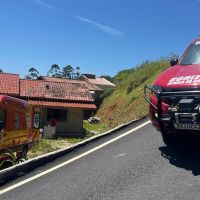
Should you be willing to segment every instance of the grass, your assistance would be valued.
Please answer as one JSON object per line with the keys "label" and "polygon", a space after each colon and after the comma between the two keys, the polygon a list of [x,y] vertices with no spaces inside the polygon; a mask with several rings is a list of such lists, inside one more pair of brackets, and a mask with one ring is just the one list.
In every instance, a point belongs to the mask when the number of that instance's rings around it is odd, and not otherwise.
{"label": "grass", "polygon": [[[86,121],[84,121],[84,125],[86,132],[86,134],[84,138],[65,138],[51,139],[41,138],[38,144],[32,147],[30,151],[28,153],[28,158],[33,158],[50,152],[65,148],[77,143],[78,143],[94,135],[95,134],[100,133],[103,131],[102,127],[104,126],[100,125],[97,129],[98,125],[92,126],[94,125],[89,126],[91,125]],[[95,130],[97,132],[91,132],[91,130]],[[94,129],[91,127],[95,127]],[[89,129],[87,128],[88,126],[89,128]]]}
{"label": "grass", "polygon": [[41,138],[38,144],[32,147],[30,151],[28,153],[28,158],[33,158],[50,152],[68,147],[72,145],[80,142],[84,140],[93,136],[94,135],[99,134],[103,132],[109,128],[104,124],[100,123],[101,124],[89,124],[86,120],[82,123],[84,124],[84,128],[86,131],[86,136],[83,138],[67,138],[49,139]]}
{"label": "grass", "polygon": [[102,133],[108,129],[108,124],[105,123],[91,124],[87,122],[89,121],[85,120],[84,119],[83,126],[87,133],[88,133],[92,134],[90,135],[95,134],[95,135],[98,134]]}
{"label": "grass", "polygon": [[101,120],[102,124],[104,124],[109,128],[111,128],[126,122],[140,118],[146,116],[148,113],[148,104],[145,102],[143,93],[144,91],[144,85],[146,84],[151,85],[159,74],[169,66],[169,62],[168,59],[161,59],[151,62],[145,62],[139,66],[126,70],[120,72],[112,79],[117,86],[112,93],[104,98],[102,103],[96,114]]}
{"label": "grass", "polygon": [[30,151],[28,153],[28,158],[33,158],[50,152],[61,149],[71,146],[73,144],[80,142],[84,140],[84,138],[67,138],[49,139],[41,138],[38,144],[32,147]]}
{"label": "grass", "polygon": [[41,138],[38,144],[32,147],[30,151],[28,153],[28,158],[32,158],[35,157],[51,152],[71,145],[70,144],[66,139],[49,139]]}

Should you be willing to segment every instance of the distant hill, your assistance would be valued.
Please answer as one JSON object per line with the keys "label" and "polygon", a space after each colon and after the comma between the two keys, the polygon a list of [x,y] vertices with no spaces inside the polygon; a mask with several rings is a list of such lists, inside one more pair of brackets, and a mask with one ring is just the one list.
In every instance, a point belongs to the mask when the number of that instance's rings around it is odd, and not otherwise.
{"label": "distant hill", "polygon": [[114,127],[120,124],[136,119],[146,116],[148,113],[148,104],[145,102],[143,93],[145,84],[152,84],[156,77],[164,70],[169,67],[169,59],[163,58],[156,61],[148,62],[148,61],[134,68],[129,69],[121,71],[111,80],[118,86],[112,91],[108,91],[103,95],[104,97],[102,102],[96,114],[96,116],[100,117],[103,123],[107,124],[110,127]]}

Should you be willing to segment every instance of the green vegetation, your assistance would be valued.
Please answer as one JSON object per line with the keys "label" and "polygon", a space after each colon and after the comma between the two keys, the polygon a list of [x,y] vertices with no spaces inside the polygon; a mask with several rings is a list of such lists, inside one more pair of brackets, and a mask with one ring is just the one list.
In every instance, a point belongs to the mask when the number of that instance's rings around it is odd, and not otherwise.
{"label": "green vegetation", "polygon": [[28,75],[25,76],[25,79],[30,80],[36,80],[39,76],[39,72],[36,68],[32,67],[28,70]]}
{"label": "green vegetation", "polygon": [[130,69],[124,70],[118,73],[112,80],[118,86],[111,92],[106,94],[96,114],[97,117],[99,117],[104,125],[100,125],[108,128],[106,129],[112,128],[120,124],[136,119],[146,116],[148,113],[148,106],[144,99],[144,94],[143,96],[144,88],[144,84],[152,84],[158,75],[167,68],[169,67],[169,58],[162,58],[158,60],[151,62],[147,61],[140,65]]}
{"label": "green vegetation", "polygon": [[65,148],[82,141],[94,135],[92,134],[88,131],[85,136],[84,138],[66,138],[50,139],[42,138],[37,145],[34,145],[28,153],[28,158],[31,158],[39,156],[53,151]]}
{"label": "green vegetation", "polygon": [[11,152],[13,151],[9,149],[6,151],[9,151],[0,155],[0,160],[2,160],[3,158],[4,161],[0,163],[0,170],[1,170],[14,165],[19,163],[21,161],[16,158],[18,157],[16,157],[14,152]]}
{"label": "green vegetation", "polygon": [[89,136],[92,136],[94,133],[95,135],[103,132],[107,130],[107,125],[104,123],[93,124],[87,123],[89,122],[85,120],[83,123],[83,126],[87,133],[87,136],[89,133]]}
{"label": "green vegetation", "polygon": [[76,143],[80,142],[89,137],[87,134],[85,138],[64,138],[52,139],[48,139],[44,138],[40,139],[39,143],[31,148],[31,149],[28,153],[28,158],[31,158],[39,156],[53,151],[65,148],[70,146]]}
{"label": "green vegetation", "polygon": [[31,158],[42,155],[46,153],[47,153],[57,150],[61,148],[64,148],[65,146],[69,146],[69,143],[66,141],[59,140],[47,139],[41,138],[43,139],[40,139],[39,143],[31,148],[31,149],[28,153],[28,158]]}
{"label": "green vegetation", "polygon": [[37,145],[33,146],[29,152],[28,153],[28,158],[32,158],[38,156],[51,152],[57,150],[70,146],[75,143],[79,142],[83,140],[83,138],[64,138],[52,139],[48,139],[42,138]]}
{"label": "green vegetation", "polygon": [[[75,68],[70,65],[68,65],[64,67],[61,69],[58,64],[53,64],[50,68],[50,70],[46,72],[48,77],[52,77],[68,79],[77,79],[79,78],[81,74],[80,71],[80,67],[77,67]],[[34,80],[38,79],[40,75],[38,70],[36,68],[32,67],[28,70],[28,76],[27,74],[24,78],[28,80]],[[0,68],[0,73],[4,73],[3,72]]]}

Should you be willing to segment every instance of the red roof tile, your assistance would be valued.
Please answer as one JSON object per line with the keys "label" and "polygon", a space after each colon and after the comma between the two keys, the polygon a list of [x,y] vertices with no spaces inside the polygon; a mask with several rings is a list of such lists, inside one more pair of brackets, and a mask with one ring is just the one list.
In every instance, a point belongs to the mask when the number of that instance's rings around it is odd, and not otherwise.
{"label": "red roof tile", "polygon": [[90,109],[96,109],[96,108],[95,104],[91,104],[75,103],[69,103],[63,102],[47,101],[31,101],[33,100],[29,101],[29,103],[30,103],[34,106],[51,107],[66,108],[75,108]]}
{"label": "red roof tile", "polygon": [[41,76],[37,79],[40,80],[52,82],[63,82],[67,83],[65,82],[70,83],[78,83],[85,84],[85,81],[80,80],[68,79],[63,78],[51,77],[45,76]]}
{"label": "red roof tile", "polygon": [[13,96],[19,95],[19,75],[15,74],[0,73],[0,94],[15,95]]}
{"label": "red roof tile", "polygon": [[94,101],[90,94],[88,89],[86,85],[81,83],[77,83],[59,82],[51,82],[39,80],[20,80],[20,96],[23,97],[43,98],[48,99],[62,100],[83,101],[93,102]]}

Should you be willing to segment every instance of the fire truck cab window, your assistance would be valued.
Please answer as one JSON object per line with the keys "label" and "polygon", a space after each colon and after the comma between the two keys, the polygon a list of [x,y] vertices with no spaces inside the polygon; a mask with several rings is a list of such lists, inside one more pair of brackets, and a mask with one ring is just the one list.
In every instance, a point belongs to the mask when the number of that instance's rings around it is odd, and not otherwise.
{"label": "fire truck cab window", "polygon": [[180,64],[181,65],[186,66],[184,65],[200,64],[200,43],[196,43],[196,44],[191,45],[184,55]]}

